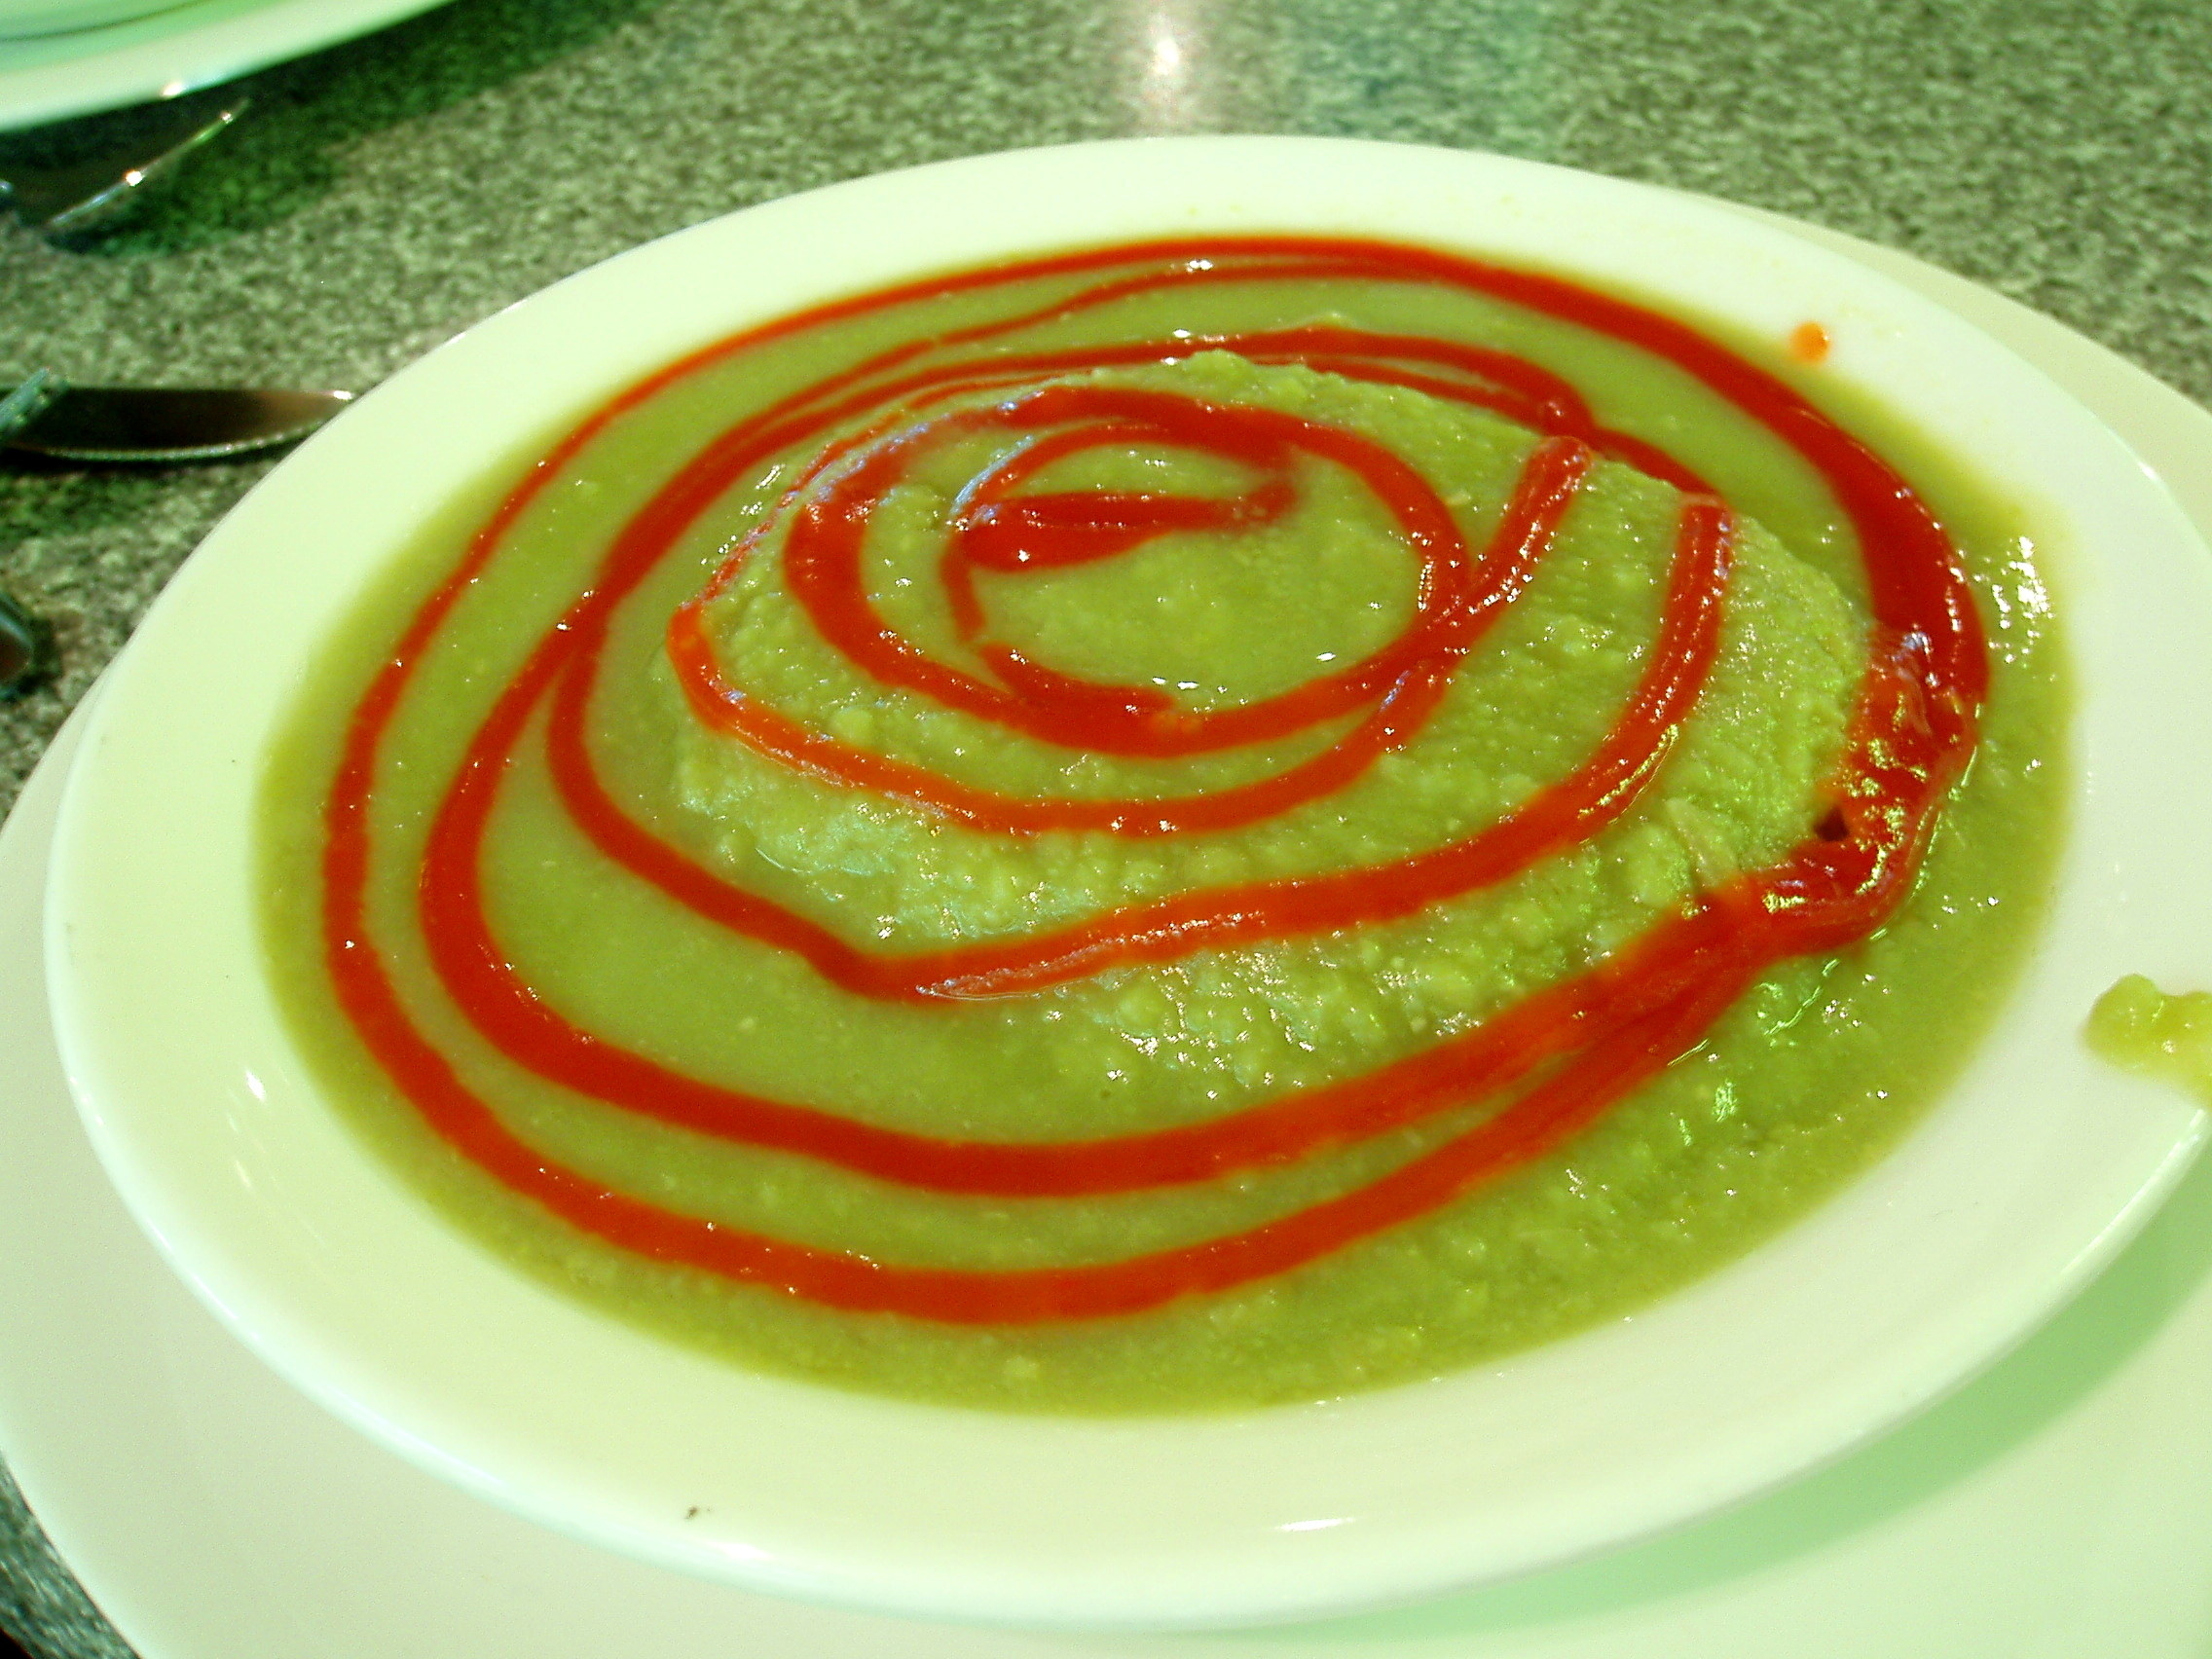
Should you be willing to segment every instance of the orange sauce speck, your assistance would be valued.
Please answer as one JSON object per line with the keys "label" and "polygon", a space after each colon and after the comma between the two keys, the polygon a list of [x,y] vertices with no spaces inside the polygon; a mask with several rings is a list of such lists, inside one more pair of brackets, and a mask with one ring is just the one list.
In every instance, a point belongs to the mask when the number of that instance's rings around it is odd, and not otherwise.
{"label": "orange sauce speck", "polygon": [[1788,344],[1792,355],[1801,361],[1810,364],[1817,364],[1825,360],[1830,350],[1831,339],[1825,327],[1818,322],[1809,320],[1798,325],[1789,335]]}

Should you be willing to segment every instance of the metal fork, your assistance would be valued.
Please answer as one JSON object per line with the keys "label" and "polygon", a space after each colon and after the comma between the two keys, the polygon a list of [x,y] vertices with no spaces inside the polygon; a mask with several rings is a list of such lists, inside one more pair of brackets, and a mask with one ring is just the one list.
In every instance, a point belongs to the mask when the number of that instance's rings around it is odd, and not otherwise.
{"label": "metal fork", "polygon": [[0,182],[0,197],[29,227],[48,237],[62,237],[92,231],[116,222],[139,203],[146,191],[171,176],[188,156],[222,132],[243,112],[248,100],[240,98],[211,118],[196,112],[136,142],[131,148],[48,168],[11,163]]}

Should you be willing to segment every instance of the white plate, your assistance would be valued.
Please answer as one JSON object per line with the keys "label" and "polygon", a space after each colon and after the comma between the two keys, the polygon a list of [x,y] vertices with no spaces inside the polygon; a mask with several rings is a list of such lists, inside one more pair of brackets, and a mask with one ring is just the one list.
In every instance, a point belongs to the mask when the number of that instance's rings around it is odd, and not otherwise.
{"label": "white plate", "polygon": [[375,30],[440,4],[445,0],[184,0],[156,11],[144,0],[151,15],[98,26],[22,38],[0,38],[0,131],[158,98],[171,97]]}
{"label": "white plate", "polygon": [[[147,1659],[598,1659],[610,1652],[650,1659],[737,1650],[795,1659],[1030,1659],[1075,1654],[1184,1659],[1259,1651],[1305,1659],[1808,1659],[2198,1658],[2212,1642],[2212,1165],[2198,1169],[2104,1278],[2016,1354],[1925,1418],[1783,1493],[1662,1540],[1474,1595],[1338,1625],[1226,1638],[1091,1639],[900,1623],[748,1595],[646,1567],[532,1527],[433,1481],[320,1414],[258,1364],[189,1298],[122,1212],[83,1142],[46,1035],[39,960],[40,878],[58,788],[82,723],[63,734],[0,838],[0,1051],[11,1055],[0,1126],[0,1449],[64,1555]],[[1904,280],[2020,350],[2114,424],[2212,530],[2212,418],[2090,343],[1984,291],[1893,254],[1805,229]]]}
{"label": "white plate", "polygon": [[[2185,1101],[2094,1063],[2077,1038],[2089,1002],[2122,972],[2203,976],[2212,873],[2190,849],[2212,809],[2212,567],[2185,519],[2117,439],[2031,369],[1936,307],[1786,235],[1673,194],[1489,157],[1330,141],[1239,139],[1089,146],[978,159],[847,184],[705,225],[571,278],[396,376],[280,466],[194,556],[111,674],[70,783],[54,858],[49,972],[62,1050],[96,1148],[126,1201],[201,1297],[295,1384],[424,1467],[526,1515],[667,1567],[826,1601],[910,1612],[1067,1625],[1195,1625],[1341,1612],[1530,1569],[1677,1524],[1769,1487],[1893,1422],[2014,1342],[2107,1259],[2194,1154],[2202,1120]],[[923,1408],[753,1376],[593,1315],[513,1273],[433,1220],[321,1107],[263,983],[249,846],[261,755],[319,640],[427,503],[466,485],[506,437],[597,403],[651,365],[813,299],[993,257],[1197,228],[1394,235],[1570,271],[1780,338],[1813,315],[1836,336],[1827,371],[1971,453],[1993,485],[2035,499],[2081,665],[2075,821],[2047,947],[1972,1069],[1902,1148],[1837,1198],[1739,1264],[1625,1320],[1429,1384],[1224,1419],[1058,1420]]]}

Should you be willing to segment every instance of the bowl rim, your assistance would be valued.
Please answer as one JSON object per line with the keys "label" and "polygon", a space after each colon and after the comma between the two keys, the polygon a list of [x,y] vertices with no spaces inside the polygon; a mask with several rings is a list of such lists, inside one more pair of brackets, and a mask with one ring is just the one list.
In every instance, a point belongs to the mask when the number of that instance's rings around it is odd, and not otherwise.
{"label": "bowl rim", "polygon": [[[979,157],[851,181],[711,221],[593,267],[489,319],[392,378],[284,461],[206,538],[111,670],[66,788],[51,868],[47,969],[69,1084],[108,1176],[167,1261],[231,1328],[293,1383],[415,1462],[543,1524],[665,1565],[759,1588],[890,1611],[1069,1627],[1197,1627],[1315,1616],[1409,1600],[1564,1561],[1688,1520],[1820,1464],[1967,1379],[2085,1283],[2179,1177],[2204,1137],[2201,1115],[2179,1096],[2090,1062],[2074,1035],[2093,994],[2125,971],[2201,978],[2212,877],[2189,870],[2178,830],[2211,810],[2212,749],[2212,674],[2185,647],[2212,619],[2212,564],[2185,517],[2117,437],[2036,371],[1935,303],[1788,231],[1673,192],[1493,156],[1346,140],[1258,137],[1124,140]],[[1201,1419],[1038,1419],[885,1400],[746,1374],[577,1309],[481,1255],[356,1150],[325,1113],[259,978],[249,837],[259,759],[320,638],[425,501],[461,490],[509,444],[712,337],[904,275],[1198,228],[1372,234],[1557,270],[1778,339],[1806,315],[1832,318],[1829,374],[1973,450],[1984,473],[2037,501],[2078,664],[2077,810],[2047,939],[1981,1053],[1902,1148],[1772,1242],[1635,1316],[1453,1377],[1331,1402]],[[658,1420],[609,1419],[646,1378]]]}

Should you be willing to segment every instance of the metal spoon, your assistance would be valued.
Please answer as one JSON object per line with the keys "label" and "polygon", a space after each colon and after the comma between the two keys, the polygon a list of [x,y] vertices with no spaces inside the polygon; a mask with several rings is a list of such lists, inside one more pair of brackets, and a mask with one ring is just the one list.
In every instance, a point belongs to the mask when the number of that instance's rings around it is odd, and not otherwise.
{"label": "metal spoon", "polygon": [[0,702],[11,701],[34,689],[50,677],[55,665],[53,631],[47,623],[23,610],[10,596],[0,591]]}
{"label": "metal spoon", "polygon": [[145,192],[172,175],[187,157],[228,128],[243,112],[248,100],[241,98],[210,119],[197,111],[125,150],[48,168],[10,163],[7,176],[0,179],[0,196],[25,223],[44,236],[60,237],[88,232],[114,223],[142,202]]}

